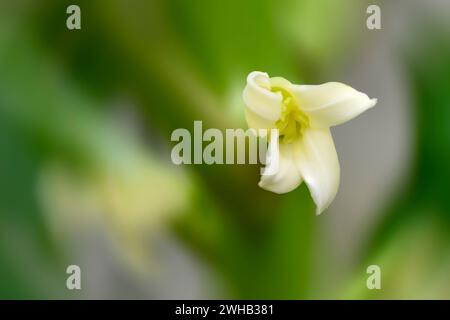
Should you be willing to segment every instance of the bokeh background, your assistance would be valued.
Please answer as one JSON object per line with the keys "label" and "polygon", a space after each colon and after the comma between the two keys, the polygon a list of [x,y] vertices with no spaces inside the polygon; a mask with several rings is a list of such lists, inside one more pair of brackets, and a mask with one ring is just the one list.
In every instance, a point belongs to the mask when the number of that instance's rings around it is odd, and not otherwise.
{"label": "bokeh background", "polygon": [[[443,0],[360,1],[310,0],[199,1],[167,0],[14,1],[0,0],[0,298],[173,299],[230,298],[303,299],[450,299],[450,2]],[[304,185],[287,195],[275,195],[257,188],[259,165],[174,166],[170,159],[170,132],[179,127],[193,129],[193,120],[202,120],[205,128],[245,128],[241,95],[247,74],[254,69],[285,77],[295,83],[344,82],[378,99],[377,106],[349,123],[332,129],[341,165],[341,185],[335,201],[323,215],[315,216],[313,203]],[[83,290],[66,290],[66,267],[72,264],[81,266]],[[71,31],[66,29],[66,9],[71,3],[80,5],[82,30]],[[366,29],[366,9],[370,3],[381,7],[382,30]],[[380,265],[382,290],[367,290],[367,267],[372,264]]]}

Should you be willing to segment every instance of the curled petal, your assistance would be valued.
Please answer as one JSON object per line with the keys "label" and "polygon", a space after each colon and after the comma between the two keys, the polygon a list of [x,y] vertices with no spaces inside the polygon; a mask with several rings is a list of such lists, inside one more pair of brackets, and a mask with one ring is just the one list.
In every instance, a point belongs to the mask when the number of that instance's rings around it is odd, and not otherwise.
{"label": "curled petal", "polygon": [[269,132],[269,129],[271,129],[275,127],[275,123],[274,122],[261,117],[257,114],[250,110],[251,109],[246,108],[245,112],[246,122],[247,120],[248,127],[254,129],[257,134],[258,135],[262,137],[266,137]]}
{"label": "curled petal", "polygon": [[323,212],[331,203],[335,197],[338,189],[340,177],[340,168],[333,140],[329,129],[305,129],[301,138],[296,142],[295,153],[296,163],[303,179],[309,188],[311,195],[316,205],[316,214]]}
{"label": "curled petal", "polygon": [[281,109],[282,97],[281,93],[275,93],[270,91],[270,80],[267,74],[265,73],[254,71],[249,74],[247,78],[247,84],[243,93],[243,97],[246,107],[261,118],[274,122],[279,119]]}
{"label": "curled petal", "polygon": [[371,99],[365,94],[356,90],[351,87],[341,83],[335,82],[330,82],[319,85],[292,85],[291,90],[295,95],[299,103],[300,108],[308,115],[311,127],[316,128],[325,128],[343,123],[357,116],[375,105],[377,101],[376,99]]}
{"label": "curled petal", "polygon": [[[295,144],[279,144],[278,163],[276,170],[270,175],[267,174],[267,166],[265,167],[266,172],[264,172],[258,185],[262,188],[269,191],[280,194],[290,192],[299,186],[302,181],[299,171],[295,163],[294,152]],[[265,162],[271,162],[269,160]]]}

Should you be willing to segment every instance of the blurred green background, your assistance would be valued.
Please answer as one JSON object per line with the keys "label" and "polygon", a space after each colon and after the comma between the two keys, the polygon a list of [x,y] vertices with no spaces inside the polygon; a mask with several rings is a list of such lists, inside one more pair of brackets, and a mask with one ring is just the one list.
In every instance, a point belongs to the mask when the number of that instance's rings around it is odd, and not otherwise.
{"label": "blurred green background", "polygon": [[[297,0],[211,1],[155,0],[17,1],[0,0],[0,298],[61,299],[87,298],[188,299],[208,298],[323,299],[450,299],[450,47],[449,26],[450,4],[447,0],[419,1]],[[247,74],[255,69],[299,83],[344,82],[378,99],[378,106],[353,121],[332,130],[341,165],[341,186],[335,201],[321,216],[315,216],[313,203],[305,185],[286,195],[275,195],[257,188],[259,165],[173,165],[170,158],[170,133],[178,127],[192,129],[194,120],[202,120],[204,128],[245,128],[241,95]],[[66,289],[66,268],[73,263],[82,269],[82,291]],[[379,4],[382,16],[382,30],[366,29],[367,5]],[[66,29],[66,8],[71,4],[80,5],[82,30]],[[366,268],[373,264],[381,266],[381,290],[366,289]]]}

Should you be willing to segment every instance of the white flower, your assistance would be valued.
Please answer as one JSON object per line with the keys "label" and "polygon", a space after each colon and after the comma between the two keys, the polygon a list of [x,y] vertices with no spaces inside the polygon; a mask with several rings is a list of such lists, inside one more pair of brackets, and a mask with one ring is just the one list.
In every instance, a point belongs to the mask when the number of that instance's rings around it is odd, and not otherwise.
{"label": "white flower", "polygon": [[292,191],[305,181],[317,208],[315,213],[320,214],[328,207],[335,197],[339,186],[340,172],[338,159],[329,127],[343,123],[355,117],[376,104],[377,99],[370,99],[367,95],[341,83],[331,82],[319,85],[296,85],[283,78],[277,77],[269,78],[268,74],[255,71],[248,74],[247,83],[243,93],[243,98],[246,105],[246,117],[249,127],[255,129],[279,129],[279,168],[274,175],[262,175],[259,186],[269,191],[277,193],[284,193]]}

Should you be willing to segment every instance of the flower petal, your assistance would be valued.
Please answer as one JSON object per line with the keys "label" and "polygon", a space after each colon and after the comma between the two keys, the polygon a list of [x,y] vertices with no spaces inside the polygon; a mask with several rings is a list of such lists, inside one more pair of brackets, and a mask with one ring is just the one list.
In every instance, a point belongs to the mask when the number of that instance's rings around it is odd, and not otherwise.
{"label": "flower petal", "polygon": [[299,172],[295,163],[294,152],[295,144],[279,144],[279,150],[278,167],[274,175],[262,175],[260,181],[258,185],[262,188],[269,191],[280,194],[289,192],[295,189],[301,184],[302,180]]}
{"label": "flower petal", "polygon": [[301,109],[309,116],[311,127],[318,128],[325,128],[343,123],[357,116],[375,105],[377,101],[376,99],[371,99],[365,94],[356,90],[351,87],[341,83],[335,82],[331,82],[319,85],[292,85],[291,89],[298,101]]}
{"label": "flower petal", "polygon": [[281,110],[282,97],[281,93],[275,93],[270,91],[270,79],[266,73],[255,71],[249,74],[247,78],[247,84],[243,92],[243,98],[247,108],[254,112],[255,114],[264,119],[275,122],[279,118]]}
{"label": "flower petal", "polygon": [[295,150],[296,163],[303,179],[309,188],[311,195],[316,205],[316,214],[323,212],[331,203],[335,197],[338,189],[340,177],[340,169],[337,155],[332,137],[329,129],[306,129],[297,143]]}
{"label": "flower petal", "polygon": [[251,128],[255,130],[257,135],[262,137],[266,137],[269,133],[269,129],[271,129],[275,127],[275,122],[266,119],[261,117],[248,108],[246,108],[245,111],[245,115],[247,123],[249,128]]}

